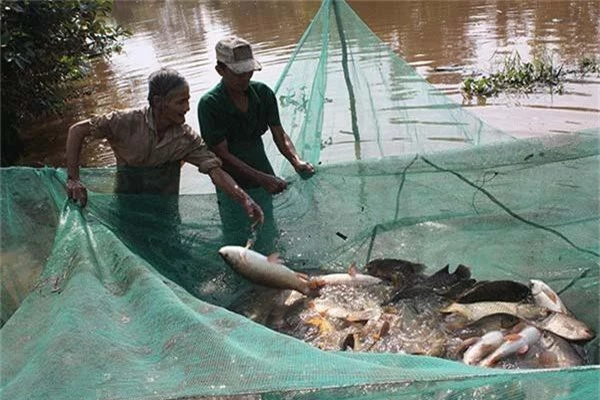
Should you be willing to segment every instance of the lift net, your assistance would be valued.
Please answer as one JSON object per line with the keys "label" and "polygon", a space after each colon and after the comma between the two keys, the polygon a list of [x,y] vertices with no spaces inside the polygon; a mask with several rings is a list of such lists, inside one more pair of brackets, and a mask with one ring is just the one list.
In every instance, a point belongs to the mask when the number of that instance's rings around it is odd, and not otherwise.
{"label": "lift net", "polygon": [[[598,338],[585,344],[592,365],[558,369],[507,369],[471,367],[456,361],[419,355],[326,351],[269,329],[229,310],[231,304],[253,285],[231,270],[216,253],[224,241],[215,194],[183,195],[177,198],[113,193],[115,169],[82,169],[82,179],[91,194],[85,210],[66,200],[64,169],[9,168],[1,170],[1,225],[2,307],[0,396],[7,399],[185,399],[213,396],[265,399],[393,398],[422,399],[502,398],[507,399],[598,399]],[[352,261],[360,267],[377,258],[400,258],[426,264],[430,273],[445,265],[467,264],[476,279],[543,280],[558,292],[573,314],[599,332],[599,130],[518,140],[488,126],[430,85],[387,47],[368,28],[345,2],[325,0],[299,43],[276,87],[282,122],[303,158],[315,164],[317,173],[309,179],[298,178],[272,144],[266,146],[277,173],[290,181],[289,189],[272,199],[277,230],[276,247],[288,267],[304,271],[344,271]]]}

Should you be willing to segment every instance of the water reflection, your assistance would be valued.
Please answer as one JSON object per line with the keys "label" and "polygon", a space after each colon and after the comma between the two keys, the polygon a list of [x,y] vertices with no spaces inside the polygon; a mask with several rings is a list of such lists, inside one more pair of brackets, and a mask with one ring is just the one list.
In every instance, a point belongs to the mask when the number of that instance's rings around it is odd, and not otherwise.
{"label": "water reflection", "polygon": [[600,8],[595,1],[549,1],[543,2],[456,0],[452,1],[429,1],[379,2],[349,1],[353,8],[378,36],[409,61],[426,60],[436,66],[456,64],[479,65],[486,63],[495,52],[511,52],[517,49],[524,57],[546,51],[557,52],[564,61],[574,61],[583,54],[598,54],[600,47]]}
{"label": "water reflection", "polygon": [[[94,76],[86,84],[86,91],[91,95],[74,98],[68,110],[59,118],[49,118],[35,122],[25,131],[27,153],[21,164],[64,166],[64,143],[68,126],[79,119],[116,108],[136,107],[146,103],[147,77],[152,71],[162,66],[173,66],[187,77],[191,85],[192,109],[187,116],[187,122],[198,130],[195,104],[200,95],[216,83],[219,77],[214,70],[214,45],[221,36],[232,33],[246,37],[256,45],[256,53],[265,68],[254,77],[271,85],[276,83],[295,46],[320,6],[320,1],[171,1],[167,0],[141,1],[115,0],[113,18],[134,33],[125,43],[123,53],[115,56],[108,62],[98,61],[94,62]],[[596,1],[557,1],[539,2],[476,0],[438,1],[423,0],[419,1],[348,1],[354,10],[381,39],[416,68],[419,73],[460,103],[459,84],[464,77],[474,71],[489,72],[503,55],[518,51],[525,61],[535,55],[545,53],[555,56],[558,62],[574,63],[580,57],[600,54],[600,9]],[[570,83],[564,96],[535,95],[508,102],[505,98],[494,99],[485,107],[476,108],[478,115],[500,128],[527,134],[537,134],[563,130],[573,131],[598,124],[599,98],[597,77],[587,81]],[[84,166],[101,166],[115,164],[108,146],[87,146],[82,154]],[[513,125],[506,122],[507,105],[520,107],[510,109]],[[517,129],[514,125],[514,118],[521,122]]]}

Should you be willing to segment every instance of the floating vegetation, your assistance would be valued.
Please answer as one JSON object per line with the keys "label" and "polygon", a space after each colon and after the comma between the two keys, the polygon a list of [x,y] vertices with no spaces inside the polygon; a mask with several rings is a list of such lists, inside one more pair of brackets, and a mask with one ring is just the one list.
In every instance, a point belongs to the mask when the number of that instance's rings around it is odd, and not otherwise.
{"label": "floating vegetation", "polygon": [[579,60],[577,69],[567,70],[563,64],[556,65],[550,57],[536,57],[530,62],[523,62],[517,52],[505,58],[499,72],[479,77],[469,77],[464,79],[462,90],[465,96],[469,99],[475,96],[479,98],[495,96],[504,91],[523,93],[532,93],[547,89],[552,93],[562,94],[564,90],[563,83],[567,74],[576,73],[583,75],[590,73],[600,73],[600,60],[595,57],[585,57]]}
{"label": "floating vegetation", "polygon": [[594,57],[582,57],[578,62],[578,66],[579,72],[582,76],[589,73],[593,73],[600,74],[600,58]]}

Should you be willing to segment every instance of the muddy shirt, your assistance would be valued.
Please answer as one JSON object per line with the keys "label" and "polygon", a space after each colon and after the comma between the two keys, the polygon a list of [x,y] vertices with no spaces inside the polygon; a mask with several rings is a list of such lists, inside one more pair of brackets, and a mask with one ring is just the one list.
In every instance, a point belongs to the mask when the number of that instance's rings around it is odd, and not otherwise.
{"label": "muddy shirt", "polygon": [[198,134],[187,124],[170,127],[160,141],[155,130],[155,125],[150,107],[113,112],[100,116],[95,116],[90,119],[91,133],[94,137],[107,139],[115,154],[118,170],[117,191],[131,193],[177,193],[179,189],[180,168],[183,161],[196,165],[201,173],[207,173],[213,168],[221,166],[221,161],[211,152]]}
{"label": "muddy shirt", "polygon": [[[260,171],[274,175],[273,169],[266,155],[263,143],[262,136],[270,126],[281,126],[275,94],[269,87],[261,82],[251,81],[248,90],[248,111],[244,113],[237,108],[227,94],[225,85],[221,82],[200,98],[198,106],[198,116],[201,134],[208,146],[215,146],[227,139],[229,152],[250,166]],[[225,165],[223,167],[244,189],[257,186],[248,182]]]}

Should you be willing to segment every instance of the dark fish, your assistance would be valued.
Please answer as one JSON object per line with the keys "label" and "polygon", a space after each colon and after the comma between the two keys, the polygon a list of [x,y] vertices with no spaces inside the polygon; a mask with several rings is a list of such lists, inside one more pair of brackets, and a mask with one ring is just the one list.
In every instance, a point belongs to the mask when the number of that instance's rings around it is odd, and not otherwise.
{"label": "dark fish", "polygon": [[404,286],[418,279],[419,277],[426,268],[425,264],[415,263],[399,259],[377,259],[371,261],[365,265],[365,270],[371,275],[393,283],[398,282]]}
{"label": "dark fish", "polygon": [[422,276],[419,280],[415,279],[414,285],[400,287],[388,303],[392,304],[402,299],[416,297],[428,293],[434,293],[439,296],[446,297],[452,299],[457,295],[463,292],[475,284],[475,280],[470,278],[471,274],[470,269],[461,263],[453,273],[449,273],[449,265],[447,265],[430,276]]}
{"label": "dark fish", "polygon": [[449,273],[449,266],[447,265],[425,280],[424,285],[431,288],[437,294],[448,298],[453,299],[457,296],[473,286],[477,282],[473,279],[471,279],[471,273],[470,268],[460,263],[453,273]]}
{"label": "dark fish", "polygon": [[463,293],[468,290],[477,283],[475,279],[465,279],[467,280],[460,281],[453,285],[449,287],[441,288],[436,288],[435,290],[439,295],[443,296],[448,299],[454,300],[458,297]]}
{"label": "dark fish", "polygon": [[506,302],[519,302],[524,300],[529,296],[531,292],[528,286],[514,281],[506,280],[499,280],[497,281],[480,281],[476,283],[470,288],[458,296],[456,301],[463,304],[472,303],[493,301]]}
{"label": "dark fish", "polygon": [[464,265],[459,264],[455,271],[452,273],[449,272],[449,264],[432,275],[426,278],[424,285],[434,287],[449,287],[461,281],[468,280],[471,276],[470,268]]}

